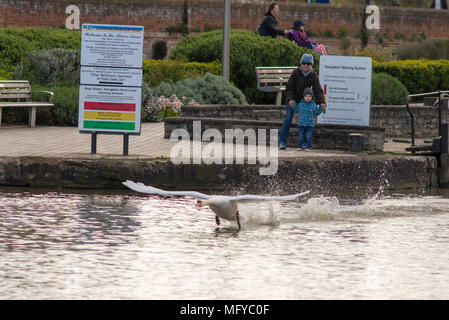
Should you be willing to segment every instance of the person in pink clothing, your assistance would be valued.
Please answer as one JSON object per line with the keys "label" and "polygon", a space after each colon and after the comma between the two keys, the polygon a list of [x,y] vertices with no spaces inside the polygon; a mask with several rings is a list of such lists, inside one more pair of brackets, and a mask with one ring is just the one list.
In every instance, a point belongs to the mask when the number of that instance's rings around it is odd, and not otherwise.
{"label": "person in pink clothing", "polygon": [[298,46],[307,47],[321,54],[326,55],[327,55],[327,51],[324,46],[313,41],[308,38],[304,29],[305,24],[300,20],[298,19],[294,21],[292,28],[288,34],[287,37],[298,45]]}

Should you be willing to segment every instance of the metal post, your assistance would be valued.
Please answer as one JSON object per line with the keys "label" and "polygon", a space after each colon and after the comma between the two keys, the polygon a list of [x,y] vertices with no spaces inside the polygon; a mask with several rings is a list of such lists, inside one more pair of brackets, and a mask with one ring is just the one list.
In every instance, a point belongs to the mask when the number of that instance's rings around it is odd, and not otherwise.
{"label": "metal post", "polygon": [[[411,147],[415,147],[415,134],[414,121],[414,117],[413,113],[412,113],[409,105],[410,97],[411,96],[407,96],[406,101],[406,108],[409,114],[410,114],[411,120]],[[412,153],[414,153],[413,150]]]}
{"label": "metal post", "polygon": [[229,80],[229,56],[230,48],[229,50],[230,44],[230,9],[231,7],[230,0],[224,0],[224,8],[223,31],[223,36],[222,59],[222,75],[228,82]]}
{"label": "metal post", "polygon": [[91,154],[96,154],[97,142],[97,132],[92,132],[91,135]]}
{"label": "metal post", "polygon": [[438,112],[439,120],[438,118],[439,130],[439,136],[443,135],[442,134],[442,102],[441,98],[442,94],[440,89],[438,92]]}
{"label": "metal post", "polygon": [[449,152],[449,124],[447,123],[443,123],[442,126],[440,143],[441,143],[440,153],[444,154],[448,154]]}
{"label": "metal post", "polygon": [[126,134],[124,134],[123,149],[123,154],[124,156],[128,156],[129,144],[129,134],[124,133]]}

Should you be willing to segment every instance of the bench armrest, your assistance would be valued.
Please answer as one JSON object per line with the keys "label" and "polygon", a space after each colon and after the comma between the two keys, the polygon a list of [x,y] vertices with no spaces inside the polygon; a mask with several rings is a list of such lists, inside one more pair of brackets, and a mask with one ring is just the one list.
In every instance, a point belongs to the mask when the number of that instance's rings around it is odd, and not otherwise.
{"label": "bench armrest", "polygon": [[52,103],[53,103],[54,95],[54,93],[49,91],[33,91],[32,94],[39,93],[45,93],[49,95],[49,102]]}

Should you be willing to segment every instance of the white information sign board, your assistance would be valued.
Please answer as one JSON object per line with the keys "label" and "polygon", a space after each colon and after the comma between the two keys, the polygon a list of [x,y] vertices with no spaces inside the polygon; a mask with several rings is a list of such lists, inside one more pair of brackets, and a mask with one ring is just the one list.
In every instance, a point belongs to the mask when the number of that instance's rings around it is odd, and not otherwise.
{"label": "white information sign board", "polygon": [[142,69],[121,68],[99,67],[81,66],[80,84],[89,85],[111,85],[134,86],[142,86]]}
{"label": "white information sign board", "polygon": [[82,29],[81,67],[80,82],[78,127],[81,132],[99,132],[133,134],[140,134],[141,122],[141,98],[144,28],[139,26],[104,25],[99,24],[83,24]]}
{"label": "white information sign board", "polygon": [[369,126],[370,114],[371,81],[372,77],[372,59],[368,57],[336,56],[324,55],[320,57],[320,70],[319,75],[320,83],[324,90],[326,103],[326,112],[318,116],[317,123],[324,124],[335,124],[352,125]]}
{"label": "white information sign board", "polygon": [[86,66],[102,66],[115,67],[138,68],[142,68],[143,54],[143,48],[144,28],[140,26],[101,25],[93,24],[82,24],[81,59],[81,65]]}

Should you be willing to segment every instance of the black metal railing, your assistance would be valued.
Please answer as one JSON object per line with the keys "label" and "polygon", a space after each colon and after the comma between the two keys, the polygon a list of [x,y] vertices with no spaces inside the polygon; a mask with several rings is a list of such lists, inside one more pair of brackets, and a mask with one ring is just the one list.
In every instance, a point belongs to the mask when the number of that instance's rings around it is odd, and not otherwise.
{"label": "black metal railing", "polygon": [[441,138],[442,132],[442,98],[449,97],[449,91],[444,91],[438,90],[440,91],[418,94],[408,95],[406,99],[406,108],[411,118],[411,150],[413,153],[413,148],[415,148],[415,117],[412,112],[410,108],[410,103],[414,98],[437,97],[435,104],[438,103],[438,134]]}

